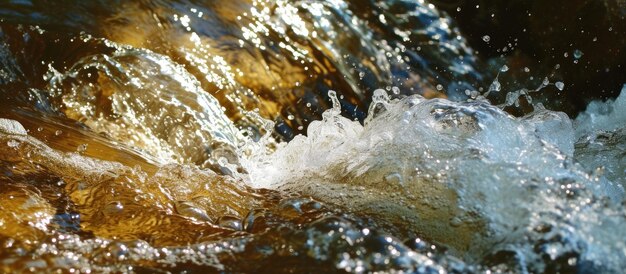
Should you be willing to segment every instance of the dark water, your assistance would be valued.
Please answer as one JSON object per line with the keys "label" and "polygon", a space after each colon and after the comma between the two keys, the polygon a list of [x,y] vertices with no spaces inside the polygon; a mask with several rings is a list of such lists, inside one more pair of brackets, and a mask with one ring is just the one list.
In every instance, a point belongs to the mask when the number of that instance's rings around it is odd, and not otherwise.
{"label": "dark water", "polygon": [[522,272],[621,272],[626,254],[623,187],[625,172],[623,98],[609,104],[595,103],[578,120],[572,121],[592,100],[617,98],[626,80],[626,8],[622,1],[400,1],[7,1],[0,3],[0,269],[4,272],[250,272],[295,273],[396,271],[425,273]]}

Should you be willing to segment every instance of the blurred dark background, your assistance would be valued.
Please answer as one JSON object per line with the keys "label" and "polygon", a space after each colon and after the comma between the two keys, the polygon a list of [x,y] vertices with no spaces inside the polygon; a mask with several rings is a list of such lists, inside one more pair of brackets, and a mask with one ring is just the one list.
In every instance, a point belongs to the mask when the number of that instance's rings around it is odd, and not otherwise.
{"label": "blurred dark background", "polygon": [[617,96],[626,82],[626,0],[558,0],[554,1],[534,0],[433,0],[434,4],[455,19],[461,31],[481,58],[489,62],[501,64],[506,63],[511,69],[509,74],[501,76],[502,88],[528,85],[528,78],[534,74],[536,79],[540,74],[565,82],[565,88],[562,92],[553,87],[546,90],[542,95],[548,104],[566,112],[572,116],[584,109],[590,100],[612,98]]}

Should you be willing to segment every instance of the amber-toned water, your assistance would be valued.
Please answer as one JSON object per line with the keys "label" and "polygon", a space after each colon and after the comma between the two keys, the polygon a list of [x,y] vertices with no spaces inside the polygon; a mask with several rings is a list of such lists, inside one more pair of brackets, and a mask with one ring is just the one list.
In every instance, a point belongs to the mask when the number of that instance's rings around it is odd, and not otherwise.
{"label": "amber-toned water", "polygon": [[[575,122],[567,116],[582,110],[564,92],[575,92],[578,84],[569,84],[572,66],[547,64],[523,50],[496,57],[474,51],[451,17],[426,1],[297,1],[275,0],[185,1],[33,1],[0,2],[0,272],[143,272],[236,272],[298,273],[395,271],[424,273],[521,272],[620,272],[626,257],[623,178],[624,160],[622,97],[614,103],[595,103]],[[623,54],[615,53],[615,62],[606,62],[607,69],[620,71]],[[587,58],[581,50],[572,52],[577,60]],[[450,13],[450,4],[436,2]]]}

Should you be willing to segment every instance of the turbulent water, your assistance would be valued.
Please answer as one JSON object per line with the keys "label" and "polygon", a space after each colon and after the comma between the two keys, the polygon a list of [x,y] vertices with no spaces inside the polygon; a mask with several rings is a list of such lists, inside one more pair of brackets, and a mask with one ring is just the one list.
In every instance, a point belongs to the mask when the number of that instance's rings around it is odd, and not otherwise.
{"label": "turbulent water", "polygon": [[[449,16],[426,1],[231,1],[9,1],[0,5],[0,272],[260,272],[283,273],[358,272],[471,273],[480,272],[619,273],[626,269],[626,193],[626,85],[618,98],[592,102],[575,119],[553,107],[571,108],[559,95],[570,87],[558,72],[560,66],[541,70],[534,76],[514,58],[481,59]],[[585,54],[575,50],[575,64]]]}

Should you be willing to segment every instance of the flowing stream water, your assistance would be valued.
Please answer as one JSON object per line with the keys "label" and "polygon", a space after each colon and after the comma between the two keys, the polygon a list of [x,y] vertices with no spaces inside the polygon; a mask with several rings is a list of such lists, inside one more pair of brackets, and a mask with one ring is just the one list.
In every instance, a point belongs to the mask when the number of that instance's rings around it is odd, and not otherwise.
{"label": "flowing stream water", "polygon": [[[0,2],[0,272],[60,272],[64,273],[245,272],[296,273],[345,272],[474,273],[478,272],[619,273],[626,269],[626,111],[626,85],[618,98],[594,101],[574,116],[561,93],[568,92],[568,83],[559,77],[560,66],[540,69],[537,73],[504,58],[483,59],[470,46],[452,18],[424,0],[350,1],[231,0],[227,1],[28,1]],[[573,58],[583,60],[585,52],[576,51]]]}

